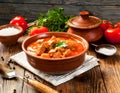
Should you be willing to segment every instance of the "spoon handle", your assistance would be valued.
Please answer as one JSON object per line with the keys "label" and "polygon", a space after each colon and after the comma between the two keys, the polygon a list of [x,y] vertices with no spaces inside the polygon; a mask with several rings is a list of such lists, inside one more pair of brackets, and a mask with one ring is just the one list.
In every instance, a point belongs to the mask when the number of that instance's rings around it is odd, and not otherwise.
{"label": "spoon handle", "polygon": [[23,82],[24,81],[28,84],[32,86],[42,93],[59,93],[59,92],[44,84],[36,80],[35,80],[28,78],[23,78]]}

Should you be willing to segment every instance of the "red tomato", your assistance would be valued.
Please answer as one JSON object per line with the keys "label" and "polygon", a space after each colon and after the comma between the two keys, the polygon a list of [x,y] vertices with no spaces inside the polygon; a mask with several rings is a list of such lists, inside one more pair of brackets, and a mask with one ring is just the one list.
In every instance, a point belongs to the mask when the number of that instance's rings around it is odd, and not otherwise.
{"label": "red tomato", "polygon": [[102,21],[101,27],[102,31],[104,31],[108,29],[110,27],[112,27],[112,23],[111,22],[107,20],[103,20],[103,23]]}
{"label": "red tomato", "polygon": [[24,17],[21,16],[17,16],[15,17],[12,19],[11,18],[10,24],[12,24],[17,25],[22,27],[25,32],[28,26],[26,21]]}
{"label": "red tomato", "polygon": [[40,27],[33,27],[30,32],[29,35],[31,36],[42,33],[49,32],[49,29],[46,27],[42,27],[44,26]]}
{"label": "red tomato", "polygon": [[105,38],[108,42],[113,43],[120,43],[120,27],[116,27],[118,28],[108,28],[104,33]]}

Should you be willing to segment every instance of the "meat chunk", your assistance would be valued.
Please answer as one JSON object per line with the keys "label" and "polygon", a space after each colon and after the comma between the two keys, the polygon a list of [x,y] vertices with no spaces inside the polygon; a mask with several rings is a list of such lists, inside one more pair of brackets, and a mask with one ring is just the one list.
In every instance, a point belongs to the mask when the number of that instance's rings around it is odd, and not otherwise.
{"label": "meat chunk", "polygon": [[68,57],[70,55],[71,51],[72,50],[69,49],[65,50],[65,52],[63,54],[64,57]]}
{"label": "meat chunk", "polygon": [[50,53],[50,57],[55,58],[61,58],[62,56],[61,52],[59,51],[55,51],[57,52],[52,52]]}
{"label": "meat chunk", "polygon": [[75,49],[74,45],[75,47],[76,45],[77,44],[73,41],[67,40],[65,41],[67,45],[67,49],[68,48],[74,51]]}
{"label": "meat chunk", "polygon": [[53,58],[61,58],[62,56],[61,52],[59,51],[58,51],[54,53]]}
{"label": "meat chunk", "polygon": [[50,57],[57,58],[61,58],[63,54],[64,53],[62,52],[66,50],[63,48],[56,47],[55,49],[51,49],[48,53],[49,53]]}
{"label": "meat chunk", "polygon": [[51,45],[56,44],[58,41],[56,37],[54,36],[53,35],[49,41],[48,39],[48,44]]}
{"label": "meat chunk", "polygon": [[45,52],[46,48],[43,42],[38,48],[36,51],[36,54],[39,55],[40,55]]}

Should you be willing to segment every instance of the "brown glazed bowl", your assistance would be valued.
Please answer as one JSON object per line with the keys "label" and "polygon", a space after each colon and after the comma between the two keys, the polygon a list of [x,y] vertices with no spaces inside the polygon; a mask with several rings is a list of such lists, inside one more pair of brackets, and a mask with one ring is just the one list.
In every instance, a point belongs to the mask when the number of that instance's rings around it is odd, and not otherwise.
{"label": "brown glazed bowl", "polygon": [[[89,45],[87,41],[81,37],[77,35],[64,32],[48,32],[46,33],[40,34],[30,37],[23,41],[22,46],[22,48],[25,53],[27,57],[27,59],[30,65],[35,68],[41,71],[45,72],[49,74],[61,74],[66,73],[72,70],[73,70],[81,65],[85,59],[85,54],[88,49]],[[41,38],[49,37],[53,36],[53,35],[57,37],[57,36],[68,37],[66,38],[72,37],[78,40],[82,43],[84,47],[84,51],[80,53],[77,55],[71,57],[61,58],[41,58],[37,56],[31,55],[26,49],[28,45],[37,40]]]}
{"label": "brown glazed bowl", "polygon": [[69,33],[73,33],[83,37],[84,38],[89,42],[94,42],[98,40],[103,36],[103,32],[100,28],[100,26],[102,22],[102,20],[97,17],[93,16],[90,16],[90,13],[87,11],[82,11],[81,13],[80,11],[80,16],[78,16],[74,17],[69,20],[68,21],[69,28],[67,32]]}
{"label": "brown glazed bowl", "polygon": [[[7,25],[1,25],[0,28],[0,42],[5,45],[11,45],[16,44],[19,37],[22,36],[23,32],[23,30],[20,26],[9,24],[5,24]],[[18,31],[18,32],[17,33],[17,31]]]}

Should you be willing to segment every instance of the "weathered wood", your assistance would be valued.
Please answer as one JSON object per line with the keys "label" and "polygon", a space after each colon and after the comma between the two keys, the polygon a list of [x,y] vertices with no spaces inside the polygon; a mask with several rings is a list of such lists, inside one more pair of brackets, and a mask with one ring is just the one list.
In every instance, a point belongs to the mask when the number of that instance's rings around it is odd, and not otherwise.
{"label": "weathered wood", "polygon": [[[4,81],[1,81],[0,88],[0,93],[13,93],[13,91],[19,91],[19,93],[23,92],[22,91],[22,85],[23,87],[22,82],[24,81],[22,81],[17,78],[15,79],[4,79]],[[20,51],[20,48],[18,47],[13,47],[15,48],[11,47],[11,48],[7,46],[6,46],[0,44],[0,49],[3,51],[0,51],[0,58],[2,56],[4,58],[4,62],[8,63],[9,59],[10,56],[19,51]],[[11,67],[14,67],[18,69],[15,69],[15,72],[19,75],[24,76],[24,69],[22,68],[21,70],[21,67],[17,66],[13,65],[15,64],[10,64]],[[1,80],[2,80],[2,76],[0,79]]]}
{"label": "weathered wood", "polygon": [[104,58],[104,59],[99,57],[100,61],[100,66],[104,79],[105,83],[108,93],[120,93],[120,90],[118,89],[120,85],[120,76],[119,78],[120,72],[120,56],[119,58],[120,51],[119,53],[120,49],[119,48],[120,48],[120,46],[118,45],[115,46],[119,47],[117,52],[117,54],[111,57],[108,57]]}
{"label": "weathered wood", "polygon": [[[86,53],[95,56],[100,59],[99,64],[100,62],[100,66],[96,67],[85,73],[84,74],[74,78],[74,79],[71,80],[56,87],[50,84],[26,70],[25,70],[21,67],[18,65],[15,66],[16,69],[15,70],[17,74],[22,76],[27,75],[29,75],[32,79],[36,79],[45,84],[55,89],[56,89],[62,93],[118,93],[120,92],[119,88],[120,84],[120,71],[119,73],[120,67],[120,59],[119,55],[120,55],[119,51],[120,49],[120,45],[116,45],[118,51],[114,56],[110,57],[104,57],[95,53],[93,49],[93,48],[90,47],[89,51]],[[0,93],[12,93],[15,88],[18,93],[39,93],[37,90],[30,86],[25,83],[22,82],[24,81],[18,80],[8,80],[0,78],[1,83],[0,86],[0,91],[3,91]],[[5,61],[8,61],[10,56],[21,51],[21,44],[24,39],[26,36],[23,38],[21,37],[16,45],[10,46],[5,46],[1,44],[0,45],[0,50],[1,48],[0,55],[1,57],[2,55],[5,59]]]}
{"label": "weathered wood", "polygon": [[[108,19],[113,22],[118,22],[120,19],[120,12],[119,14],[120,8],[120,1],[118,0],[92,0],[94,1],[86,0],[37,0],[0,0],[0,24],[8,24],[11,19],[12,18],[17,15],[21,15],[28,19],[28,23],[37,19],[40,13],[45,13],[50,9],[54,8],[55,7],[63,7],[66,15],[79,15],[79,12],[83,10],[87,10],[91,12],[94,15],[102,19]],[[18,65],[15,66],[16,70],[15,68],[16,73],[22,76],[26,75],[27,73],[32,79],[36,79],[35,78],[41,82],[55,89],[56,89],[62,93],[120,93],[120,87],[119,89],[120,83],[120,45],[116,45],[116,46],[118,50],[116,54],[114,56],[110,57],[106,57],[99,55],[95,53],[93,48],[90,47],[88,52],[86,53],[96,57],[100,59],[99,60],[100,66],[94,68],[80,76],[77,77],[71,80],[56,87],[52,85],[31,73]],[[20,80],[10,80],[2,79],[2,77],[0,77],[0,93],[12,93],[15,88],[17,92],[18,93],[40,93],[32,87]],[[12,46],[5,46],[0,43],[0,56],[2,56],[5,58],[5,62],[7,62],[8,61],[10,56],[22,51],[21,46],[21,44],[24,39],[23,37],[19,39],[17,44]]]}
{"label": "weathered wood", "polygon": [[120,20],[120,12],[119,14],[120,8],[120,1],[118,0],[96,0],[92,1],[86,0],[87,1],[79,0],[43,0],[45,1],[37,0],[38,1],[30,0],[1,0],[0,3],[0,24],[4,24],[9,23],[10,20],[17,15],[21,15],[28,19],[29,22],[37,19],[40,13],[45,13],[50,9],[57,7],[63,7],[65,10],[65,14],[72,15],[79,15],[79,12],[85,10],[91,11],[90,12],[94,15],[102,19],[108,19],[113,22],[116,22]]}
{"label": "weathered wood", "polygon": [[32,4],[37,4],[35,3],[40,4],[61,4],[65,1],[63,0],[0,0],[1,3],[20,3],[25,4],[23,3]]}
{"label": "weathered wood", "polygon": [[16,3],[26,4],[24,3],[29,4],[67,4],[82,5],[101,5],[99,6],[105,5],[103,6],[107,5],[120,5],[119,2],[120,4],[120,1],[118,0],[93,0],[95,1],[85,0],[86,1],[82,0],[0,0],[1,3],[13,3],[18,4]]}

